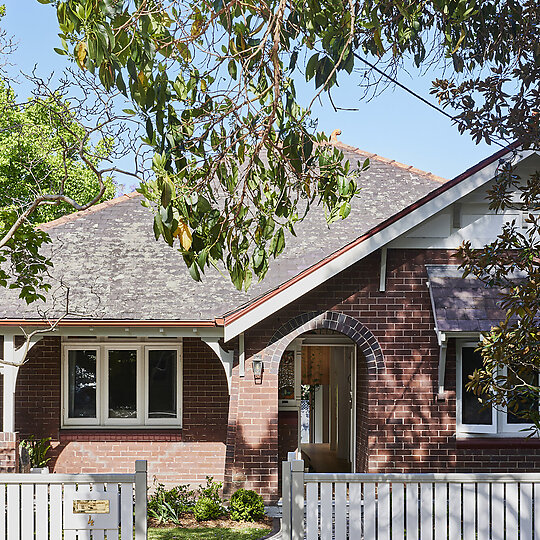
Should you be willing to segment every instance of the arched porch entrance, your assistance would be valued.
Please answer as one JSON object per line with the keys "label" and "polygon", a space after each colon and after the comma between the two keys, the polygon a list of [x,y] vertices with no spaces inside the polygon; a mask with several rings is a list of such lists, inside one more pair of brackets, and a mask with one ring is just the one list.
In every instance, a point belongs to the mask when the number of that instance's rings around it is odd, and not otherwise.
{"label": "arched porch entrance", "polygon": [[275,355],[273,360],[279,360],[278,381],[278,462],[287,458],[287,452],[298,450],[310,470],[317,472],[364,472],[367,468],[367,418],[369,378],[383,367],[382,352],[374,336],[359,321],[342,313],[327,312],[310,317],[305,314],[283,326],[289,333],[280,335],[281,329],[275,336]]}

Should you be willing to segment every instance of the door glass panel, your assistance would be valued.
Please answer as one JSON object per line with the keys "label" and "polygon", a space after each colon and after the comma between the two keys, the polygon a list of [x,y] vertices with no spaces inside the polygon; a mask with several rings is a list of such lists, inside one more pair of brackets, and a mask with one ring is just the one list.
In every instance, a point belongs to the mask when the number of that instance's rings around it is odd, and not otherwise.
{"label": "door glass panel", "polygon": [[492,425],[492,406],[485,406],[479,401],[479,397],[471,391],[467,390],[466,386],[470,380],[469,376],[473,374],[475,370],[481,368],[483,364],[481,354],[472,347],[462,347],[462,354],[462,423],[472,425]]}
{"label": "door glass panel", "polygon": [[148,418],[177,418],[177,350],[150,350],[148,362]]}
{"label": "door glass panel", "polygon": [[109,418],[124,419],[137,418],[137,350],[108,350],[108,370],[109,382],[108,386],[109,406],[109,410],[108,414]]}
{"label": "door glass panel", "polygon": [[96,418],[96,370],[97,350],[68,350],[68,379],[69,397],[68,414],[69,418]]}

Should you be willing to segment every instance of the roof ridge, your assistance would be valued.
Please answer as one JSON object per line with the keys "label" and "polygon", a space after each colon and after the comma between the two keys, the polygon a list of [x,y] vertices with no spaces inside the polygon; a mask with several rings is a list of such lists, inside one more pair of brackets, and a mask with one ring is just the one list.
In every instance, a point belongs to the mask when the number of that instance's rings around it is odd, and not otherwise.
{"label": "roof ridge", "polygon": [[137,197],[142,195],[136,191],[134,191],[94,205],[85,210],[73,212],[51,221],[40,224],[37,228],[44,231],[51,229],[57,226],[65,224],[100,211],[104,209]]}
{"label": "roof ridge", "polygon": [[339,148],[355,153],[370,160],[374,159],[382,163],[388,164],[407,171],[418,176],[422,176],[441,184],[445,183],[449,180],[429,172],[425,171],[409,165],[401,163],[395,160],[389,159],[374,153],[368,152],[344,143],[340,141],[337,141],[332,144]]}

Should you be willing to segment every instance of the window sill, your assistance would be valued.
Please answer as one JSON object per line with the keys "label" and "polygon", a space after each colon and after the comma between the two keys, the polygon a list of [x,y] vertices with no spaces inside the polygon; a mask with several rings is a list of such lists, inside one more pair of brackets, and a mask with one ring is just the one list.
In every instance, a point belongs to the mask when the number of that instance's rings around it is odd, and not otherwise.
{"label": "window sill", "polygon": [[61,443],[67,443],[73,441],[99,442],[128,441],[163,442],[177,442],[182,440],[182,429],[178,427],[159,427],[155,426],[121,427],[113,426],[109,427],[99,426],[78,427],[72,426],[63,426],[59,432],[59,438]]}

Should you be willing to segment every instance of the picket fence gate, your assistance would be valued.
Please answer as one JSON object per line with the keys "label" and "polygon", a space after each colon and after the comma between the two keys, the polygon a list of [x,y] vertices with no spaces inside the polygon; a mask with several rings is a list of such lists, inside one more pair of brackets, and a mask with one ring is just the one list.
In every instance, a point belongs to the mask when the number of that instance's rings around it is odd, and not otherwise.
{"label": "picket fence gate", "polygon": [[540,540],[540,474],[533,473],[513,474],[480,473],[476,474],[359,474],[305,473],[303,460],[290,460],[283,463],[283,498],[282,540],[529,540]]}
{"label": "picket fence gate", "polygon": [[139,459],[135,464],[135,474],[0,474],[0,540],[119,540],[147,540],[147,462]]}

